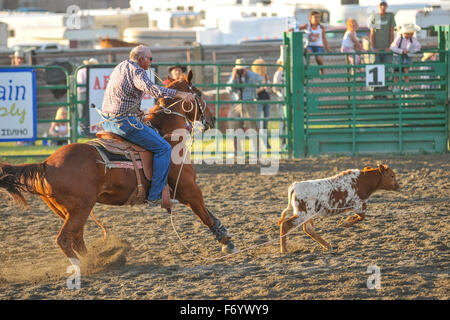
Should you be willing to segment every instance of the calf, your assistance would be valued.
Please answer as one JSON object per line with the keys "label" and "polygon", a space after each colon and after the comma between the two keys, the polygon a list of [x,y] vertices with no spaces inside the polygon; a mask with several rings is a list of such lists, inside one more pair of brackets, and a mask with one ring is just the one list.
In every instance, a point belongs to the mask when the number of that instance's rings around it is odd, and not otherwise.
{"label": "calf", "polygon": [[[352,169],[328,178],[293,183],[289,188],[288,195],[288,206],[282,213],[278,223],[280,226],[280,248],[282,253],[286,252],[286,236],[290,229],[302,224],[304,232],[321,245],[326,250],[331,249],[330,245],[315,232],[313,224],[313,219],[318,217],[336,214],[353,208],[356,214],[347,218],[343,226],[348,227],[364,219],[366,210],[366,201],[372,193],[379,189],[399,191],[399,185],[396,180],[394,171],[386,165],[378,164],[378,168],[367,167],[362,170]],[[293,208],[293,216],[285,220],[285,216],[291,205]]]}

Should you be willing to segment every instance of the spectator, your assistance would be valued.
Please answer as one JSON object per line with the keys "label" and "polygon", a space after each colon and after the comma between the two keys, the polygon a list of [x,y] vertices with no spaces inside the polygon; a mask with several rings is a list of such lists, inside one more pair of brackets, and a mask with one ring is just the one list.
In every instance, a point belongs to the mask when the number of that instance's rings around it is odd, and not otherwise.
{"label": "spectator", "polygon": [[[247,69],[248,68],[242,64],[245,64],[244,59],[236,59],[235,63],[236,65],[233,69],[230,77],[227,83],[230,84],[261,84],[262,80],[261,76],[252,71]],[[231,95],[232,100],[237,101],[252,101],[256,99],[256,87],[251,86],[245,87],[227,87],[227,90]],[[256,104],[237,103],[229,112],[228,117],[255,118],[256,116]],[[243,126],[237,122],[231,122],[229,127],[236,129]],[[246,124],[246,128],[252,128],[256,129],[256,125],[254,121],[250,121]]]}
{"label": "spectator", "polygon": [[[16,67],[24,66],[25,64],[25,54],[23,50],[18,50],[14,52],[15,53],[11,56],[11,66]],[[20,146],[32,146],[36,143],[33,141],[17,141],[15,144],[15,145]]]}
{"label": "spectator", "polygon": [[[89,129],[88,118],[89,110],[88,103],[87,90],[86,86],[77,87],[77,100],[85,102],[83,103],[78,103],[78,115],[79,119],[84,119],[81,121],[79,121],[79,132],[85,135],[89,135]],[[80,69],[77,73],[77,85],[87,85],[87,72],[88,66]],[[91,58],[87,60],[83,60],[83,64],[87,66],[99,64],[98,60],[94,58]]]}
{"label": "spectator", "polygon": [[167,77],[162,83],[163,85],[167,85],[171,82],[175,80],[179,80],[183,78],[187,69],[185,66],[175,65],[168,68],[168,73],[169,73]]}
{"label": "spectator", "polygon": [[[411,55],[421,50],[421,46],[416,37],[414,37],[414,33],[420,30],[420,28],[412,23],[409,23],[402,26],[400,30],[401,32],[391,44],[390,49],[398,55],[394,56],[394,64],[400,64],[408,65],[412,63],[412,57]],[[409,73],[408,67],[404,67],[401,71],[405,74]],[[409,83],[409,77],[405,77],[405,83]],[[395,87],[393,91],[398,92],[400,88]],[[398,83],[398,76],[393,80]],[[403,89],[408,91],[411,89],[406,87]]]}
{"label": "spectator", "polygon": [[[69,128],[68,127],[68,122],[52,122],[50,127],[49,130],[49,136],[52,137],[68,137]],[[55,120],[66,120],[68,119],[68,115],[67,110],[65,107],[60,107],[57,111],[55,118]],[[67,140],[53,140],[50,145],[62,145],[67,144]]]}
{"label": "spectator", "polygon": [[[285,75],[283,65],[284,63],[283,59],[278,59],[276,63],[280,65],[275,73],[273,79],[273,84],[285,84]],[[278,114],[281,118],[285,119],[287,118],[287,114],[286,105],[284,104],[278,104],[277,107]],[[284,88],[278,87],[272,87],[274,93],[275,93],[279,100],[284,100],[285,98],[285,92]],[[281,121],[279,126],[280,134],[283,135],[285,134],[285,126],[284,121]],[[285,144],[286,138],[282,138],[282,143]]]}
{"label": "spectator", "polygon": [[[396,25],[394,15],[393,13],[387,11],[388,5],[386,0],[381,0],[378,6],[379,12],[371,15],[368,21],[368,25],[370,29],[370,42],[372,51],[376,52],[380,51],[385,52],[390,52],[390,45],[394,39],[394,29]],[[387,64],[392,62],[392,55],[389,53],[379,53],[375,55],[375,63],[379,64],[380,63]],[[375,87],[373,91],[385,91],[388,87]],[[385,96],[377,96],[374,98],[385,98]]]}
{"label": "spectator", "polygon": [[[394,15],[393,13],[387,11],[388,6],[386,0],[381,0],[378,7],[379,9],[379,13],[372,14],[369,19],[368,24],[370,31],[370,42],[372,50],[376,52],[381,51],[390,52],[390,45],[394,39],[394,29],[396,25]],[[380,53],[375,56],[375,63],[392,63],[392,58],[390,54]]]}
{"label": "spectator", "polygon": [[[260,118],[269,118],[270,116],[271,105],[263,102],[266,100],[270,100],[270,87],[260,87],[256,89],[257,99],[262,103],[257,105],[257,113]],[[264,84],[271,83],[267,74],[267,67],[262,65],[266,63],[263,58],[259,58],[254,60],[251,69],[254,72],[258,74],[262,77],[262,83]],[[268,125],[268,121],[260,121],[259,129],[266,129],[267,131]],[[267,148],[270,148],[269,141],[267,141]]]}
{"label": "spectator", "polygon": [[[262,84],[262,77],[258,74],[246,68],[244,59],[236,59],[235,64],[236,65],[233,69],[227,84]],[[227,87],[227,91],[231,95],[231,99],[235,101],[252,101],[256,100],[256,87],[252,86],[245,86],[241,87]],[[240,102],[231,107],[227,117],[230,118],[256,118],[256,105],[254,104],[242,103]],[[228,125],[229,129],[238,129],[244,127],[247,129],[256,129],[256,125],[255,121],[245,121],[245,124],[240,121],[230,121]],[[234,139],[234,149],[238,151],[237,146],[236,139]]]}
{"label": "spectator", "polygon": [[[437,61],[439,56],[438,53],[428,52],[426,52],[421,59],[422,62],[433,61]],[[429,85],[431,84],[422,84],[420,89],[438,89],[440,85],[435,84]],[[435,68],[428,66],[424,66],[420,67],[421,72],[422,71],[427,71],[435,69]],[[430,80],[431,77],[428,75],[424,75],[419,78],[426,80]]]}
{"label": "spectator", "polygon": [[[341,47],[341,52],[348,53],[365,51],[356,33],[359,28],[359,26],[356,20],[350,17],[347,21],[347,29],[344,35]],[[361,60],[359,55],[350,55],[350,53],[347,57],[350,64],[355,65],[360,64]],[[353,74],[353,68],[352,71]]]}
{"label": "spectator", "polygon": [[[307,38],[306,44],[305,53],[322,53],[326,51],[331,52],[326,36],[325,28],[320,24],[321,20],[320,12],[316,11],[312,11],[309,16],[309,24],[304,24],[298,27],[298,30],[305,30]],[[315,55],[315,57],[317,64],[322,65],[324,64],[322,57],[319,55]],[[324,70],[320,69],[321,74],[324,74]]]}
{"label": "spectator", "polygon": [[23,51],[22,50],[19,50],[15,51],[11,59],[11,66],[20,66],[24,65],[25,61],[25,55]]}

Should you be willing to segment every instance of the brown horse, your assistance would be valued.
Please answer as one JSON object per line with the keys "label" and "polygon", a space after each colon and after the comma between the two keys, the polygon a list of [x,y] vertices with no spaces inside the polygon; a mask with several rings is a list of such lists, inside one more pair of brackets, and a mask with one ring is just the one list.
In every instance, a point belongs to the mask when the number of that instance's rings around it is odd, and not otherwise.
{"label": "brown horse", "polygon": [[[114,168],[106,170],[101,158],[94,146],[82,143],[74,143],[62,147],[41,163],[18,165],[0,164],[0,188],[4,188],[15,199],[18,204],[28,205],[20,192],[26,192],[39,195],[54,212],[65,221],[56,239],[57,244],[72,263],[79,263],[77,255],[84,256],[87,252],[83,236],[84,226],[95,204],[124,205],[132,192],[136,189],[137,179],[134,175],[127,173],[125,169]],[[206,106],[199,90],[192,85],[192,71],[184,79],[172,82],[169,87],[182,91],[195,93],[197,102],[188,108],[182,102],[169,99],[160,99],[145,120],[150,122],[153,127],[157,128],[162,136],[170,134],[177,129],[185,128],[186,121],[202,121],[205,127],[213,127],[215,119]],[[237,251],[226,229],[217,218],[212,215],[205,206],[201,190],[196,182],[196,176],[192,163],[175,164],[172,160],[168,178],[168,183],[174,191],[176,185],[175,198],[181,203],[189,206],[192,210],[211,231],[222,246],[222,251],[228,253]],[[147,195],[151,184],[140,171]],[[174,146],[179,142],[169,142]]]}

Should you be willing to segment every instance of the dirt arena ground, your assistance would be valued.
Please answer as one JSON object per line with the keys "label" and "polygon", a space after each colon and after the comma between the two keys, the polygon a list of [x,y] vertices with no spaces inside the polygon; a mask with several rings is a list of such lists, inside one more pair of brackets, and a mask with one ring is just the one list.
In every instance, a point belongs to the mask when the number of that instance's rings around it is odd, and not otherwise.
{"label": "dirt arena ground", "polygon": [[[450,155],[438,155],[354,157],[324,157],[282,161],[277,175],[260,175],[260,165],[197,165],[198,180],[209,208],[222,222],[233,236],[236,245],[240,250],[256,245],[260,246],[233,256],[207,263],[186,250],[177,238],[168,215],[160,209],[141,206],[129,207],[95,206],[95,216],[107,227],[110,237],[106,243],[101,242],[102,232],[92,219],[88,220],[85,230],[85,238],[91,253],[82,263],[80,290],[69,290],[65,284],[72,273],[67,273],[69,264],[54,241],[63,223],[37,196],[27,196],[31,206],[28,210],[18,209],[6,193],[0,193],[0,299],[270,299],[449,299],[449,267]],[[287,204],[287,188],[294,181],[323,178],[347,169],[375,166],[378,162],[388,163],[395,170],[403,191],[399,193],[379,191],[369,199],[368,212],[365,221],[348,229],[336,226],[340,220],[354,213],[350,212],[316,221],[316,231],[332,244],[331,252],[323,252],[319,246],[299,229],[289,235],[287,255],[279,253],[279,228],[276,221]],[[220,247],[206,227],[185,207],[177,205],[173,224],[188,247],[198,255],[210,258],[221,257]],[[379,268],[379,289],[368,289],[367,282],[376,268]]]}

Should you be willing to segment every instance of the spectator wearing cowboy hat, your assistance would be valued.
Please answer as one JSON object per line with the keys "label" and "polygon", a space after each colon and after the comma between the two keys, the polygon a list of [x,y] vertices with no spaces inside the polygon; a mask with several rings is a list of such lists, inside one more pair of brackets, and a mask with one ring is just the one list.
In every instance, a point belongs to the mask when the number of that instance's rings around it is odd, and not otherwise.
{"label": "spectator wearing cowboy hat", "polygon": [[[415,36],[414,38],[414,33],[421,28],[412,23],[408,23],[401,26],[399,35],[395,39],[391,44],[390,48],[392,52],[398,54],[394,58],[394,64],[399,64],[401,58],[401,64],[408,65],[412,63],[412,55],[417,52],[421,50],[421,46],[419,42]],[[408,67],[403,67],[402,72],[406,74],[409,72]],[[405,77],[404,81],[407,83],[409,82],[409,77]],[[393,91],[398,93],[399,89],[396,86]],[[398,83],[398,76],[393,80]],[[411,90],[408,88],[404,88],[404,90]]]}
{"label": "spectator wearing cowboy hat", "polygon": [[[245,65],[245,60],[241,58],[235,59],[235,66],[229,79],[227,84],[262,84],[263,78],[258,74],[248,69]],[[257,108],[256,104],[238,102],[231,107],[227,117],[230,118],[257,118]],[[227,87],[226,89],[233,101],[255,101],[257,97],[256,88],[255,86],[240,86],[238,87]],[[243,127],[247,129],[256,129],[256,121],[231,121],[227,124],[229,129],[239,129]],[[241,151],[241,147],[233,137],[235,151]]]}
{"label": "spectator wearing cowboy hat", "polygon": [[25,54],[23,50],[18,50],[14,52],[14,53],[11,57],[11,66],[20,66],[24,65],[25,61]]}
{"label": "spectator wearing cowboy hat", "polygon": [[[240,58],[235,60],[235,66],[232,71],[232,74],[226,84],[261,84],[263,80],[260,75],[248,69],[245,65],[245,60]],[[243,87],[227,87],[227,91],[230,93],[232,100],[237,101],[246,100],[253,101],[257,99],[256,87],[250,86],[245,86]],[[256,104],[237,103],[230,111],[227,117],[256,118],[257,116]],[[256,129],[256,121],[249,121],[245,124],[246,128],[251,128]],[[237,129],[243,126],[238,122],[233,122],[229,124],[229,128]]]}
{"label": "spectator wearing cowboy hat", "polygon": [[171,82],[175,80],[179,80],[183,78],[187,70],[186,66],[174,65],[175,66],[170,66],[168,69],[168,75],[166,79],[162,82],[163,85],[167,85]]}

